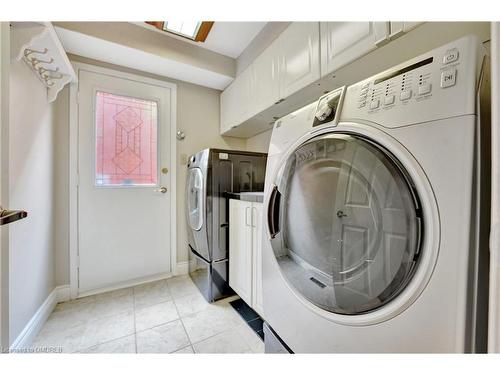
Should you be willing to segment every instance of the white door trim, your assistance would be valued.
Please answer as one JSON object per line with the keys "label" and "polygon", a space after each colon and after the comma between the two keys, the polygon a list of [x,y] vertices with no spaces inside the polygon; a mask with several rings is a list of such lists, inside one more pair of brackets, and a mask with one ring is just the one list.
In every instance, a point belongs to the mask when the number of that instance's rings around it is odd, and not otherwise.
{"label": "white door trim", "polygon": [[[116,70],[83,63],[72,62],[78,78],[80,75],[80,71],[86,71],[113,76],[119,78],[126,79],[170,89],[171,93],[170,114],[171,118],[170,135],[170,157],[171,163],[169,173],[171,174],[170,195],[171,202],[170,207],[170,224],[172,229],[170,238],[171,254],[171,274],[176,274],[177,244],[177,202],[176,198],[177,154],[176,142],[177,122],[177,85],[172,83]],[[69,159],[69,236],[70,298],[75,300],[78,296],[78,178],[78,83],[72,83],[70,86],[70,104]]]}
{"label": "white door trim", "polygon": [[489,304],[488,341],[488,353],[500,353],[500,216],[499,212],[500,204],[500,195],[498,192],[500,185],[500,153],[498,150],[500,143],[500,106],[497,104],[500,96],[500,69],[498,65],[498,60],[500,57],[500,23],[492,21],[491,26],[491,102],[492,106],[491,111],[491,187],[490,257]]}
{"label": "white door trim", "polygon": [[[0,203],[8,209],[9,199],[9,113],[9,79],[10,57],[10,27],[8,22],[0,22]],[[0,229],[0,330],[0,354],[9,347],[9,273],[9,230],[7,225]]]}

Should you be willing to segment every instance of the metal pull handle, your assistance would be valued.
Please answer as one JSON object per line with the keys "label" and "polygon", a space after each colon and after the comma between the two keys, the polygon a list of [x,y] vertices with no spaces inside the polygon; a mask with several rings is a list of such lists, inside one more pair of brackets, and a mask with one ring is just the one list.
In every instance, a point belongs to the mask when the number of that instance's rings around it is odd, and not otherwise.
{"label": "metal pull handle", "polygon": [[12,210],[4,209],[0,206],[0,225],[5,225],[22,219],[27,217],[27,215],[28,215],[26,211],[18,210]]}
{"label": "metal pull handle", "polygon": [[245,207],[245,225],[248,226],[252,226],[250,225],[249,225],[248,220],[248,216],[249,208],[251,207]]}
{"label": "metal pull handle", "polygon": [[162,193],[163,194],[167,193],[168,189],[166,187],[162,186],[159,188],[154,190],[154,192]]}

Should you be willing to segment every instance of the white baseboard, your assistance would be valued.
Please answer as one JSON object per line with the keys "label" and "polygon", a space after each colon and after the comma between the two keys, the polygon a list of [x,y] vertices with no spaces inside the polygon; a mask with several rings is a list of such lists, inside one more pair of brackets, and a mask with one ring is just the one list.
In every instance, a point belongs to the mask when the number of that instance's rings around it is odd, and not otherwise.
{"label": "white baseboard", "polygon": [[14,351],[30,347],[37,335],[40,331],[57,304],[57,303],[71,300],[70,299],[70,289],[69,285],[63,285],[57,287],[52,291],[27,324],[22,331],[14,341],[10,348],[13,352]]}
{"label": "white baseboard", "polygon": [[175,270],[174,275],[178,276],[179,275],[187,275],[189,272],[189,261],[185,261],[183,262],[178,262]]}
{"label": "white baseboard", "polygon": [[58,295],[57,288],[55,288],[49,295],[30,320],[26,325],[22,331],[14,341],[10,348],[13,352],[14,351],[30,347],[38,333],[39,333],[45,323],[55,307],[58,301]]}
{"label": "white baseboard", "polygon": [[132,287],[147,283],[165,279],[172,277],[171,271],[166,273],[161,273],[141,278],[139,278],[118,283],[101,288],[99,288],[83,292],[78,294],[77,298],[86,297],[92,295],[108,292],[124,288]]}
{"label": "white baseboard", "polygon": [[69,284],[67,285],[58,286],[55,288],[57,301],[58,303],[62,302],[65,302],[70,300],[70,286]]}

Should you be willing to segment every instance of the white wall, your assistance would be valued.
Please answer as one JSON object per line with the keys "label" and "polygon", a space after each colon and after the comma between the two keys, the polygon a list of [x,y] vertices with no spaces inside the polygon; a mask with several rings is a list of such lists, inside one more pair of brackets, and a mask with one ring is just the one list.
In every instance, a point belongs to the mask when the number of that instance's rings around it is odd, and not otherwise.
{"label": "white wall", "polygon": [[54,141],[53,106],[47,103],[45,88],[23,61],[10,65],[10,121],[9,130],[10,158],[9,162],[10,208],[24,209],[30,214],[27,218],[10,227],[10,342],[15,339],[55,287],[54,272],[54,252],[53,229],[55,224],[53,203],[54,173]]}
{"label": "white wall", "polygon": [[272,129],[271,129],[261,133],[260,133],[246,140],[247,141],[246,146],[248,151],[260,152],[264,152],[267,153],[269,149],[269,146],[272,133]]}
{"label": "white wall", "polygon": [[[178,243],[177,254],[177,262],[188,262],[188,250],[184,211],[186,166],[182,161],[192,154],[206,147],[213,147],[246,150],[246,141],[243,139],[219,136],[219,105],[220,91],[159,76],[88,59],[77,56],[70,55],[71,60],[98,65],[109,68],[171,82],[177,84],[177,127],[185,132],[186,139],[177,143],[177,171],[177,239]],[[56,180],[55,184],[56,200],[55,207],[56,217],[55,228],[56,277],[57,285],[64,285],[69,284],[69,238],[68,225],[69,209],[68,202],[69,198],[68,175],[69,167],[68,163],[69,137],[69,108],[68,91],[66,87],[60,94],[56,102],[55,120],[56,128]]]}
{"label": "white wall", "polygon": [[189,254],[185,216],[185,197],[187,166],[182,163],[183,155],[187,157],[205,148],[211,147],[216,148],[246,150],[246,144],[245,139],[220,136],[219,104],[220,96],[220,91],[185,83],[178,83],[177,97],[178,101],[178,129],[182,129],[186,135],[185,140],[178,142],[177,202],[177,239],[178,243],[177,262],[188,261]]}

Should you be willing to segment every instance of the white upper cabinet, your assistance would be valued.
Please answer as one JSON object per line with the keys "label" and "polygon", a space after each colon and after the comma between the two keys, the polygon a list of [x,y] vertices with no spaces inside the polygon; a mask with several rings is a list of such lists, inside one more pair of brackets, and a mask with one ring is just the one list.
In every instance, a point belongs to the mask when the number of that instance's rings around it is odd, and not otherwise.
{"label": "white upper cabinet", "polygon": [[243,72],[221,93],[220,104],[220,128],[222,134],[251,117],[250,111],[251,99],[251,69],[249,67]]}
{"label": "white upper cabinet", "polygon": [[235,124],[237,120],[235,107],[237,94],[236,89],[237,89],[236,80],[235,80],[221,93],[220,102],[220,130],[222,134],[229,130]]}
{"label": "white upper cabinet", "polygon": [[277,40],[264,50],[264,52],[251,64],[251,72],[252,76],[251,81],[250,91],[252,98],[250,105],[250,111],[256,114],[268,108],[273,104],[279,101],[280,97],[279,70],[279,44]]}
{"label": "white upper cabinet", "polygon": [[[311,101],[316,98],[316,91],[311,90],[312,84],[325,77],[325,82],[328,82],[328,75],[358,59],[385,43],[418,26],[421,22],[292,22],[253,62],[245,71],[236,77],[232,84],[225,89],[221,96],[221,134],[242,137],[248,137],[268,129],[274,116],[281,116],[298,108],[296,103]],[[234,129],[241,124],[244,126]],[[277,103],[283,103],[273,107]]]}
{"label": "white upper cabinet", "polygon": [[366,54],[387,41],[389,36],[389,22],[320,22],[321,46],[321,76],[328,74],[344,66]]}
{"label": "white upper cabinet", "polygon": [[391,21],[390,24],[390,38],[393,39],[398,37],[404,33],[405,33],[411,30],[422,23],[423,22],[415,22],[395,21]]}
{"label": "white upper cabinet", "polygon": [[221,95],[221,133],[225,134],[236,126],[244,122],[278,102],[312,83],[320,78],[319,31],[319,22],[294,22],[242,73],[236,77],[232,84],[225,89]]}
{"label": "white upper cabinet", "polygon": [[283,99],[305,87],[320,78],[320,71],[319,24],[316,22],[294,22],[281,34],[277,40],[280,50],[280,97]]}

